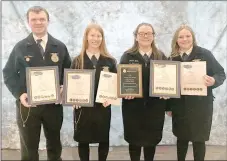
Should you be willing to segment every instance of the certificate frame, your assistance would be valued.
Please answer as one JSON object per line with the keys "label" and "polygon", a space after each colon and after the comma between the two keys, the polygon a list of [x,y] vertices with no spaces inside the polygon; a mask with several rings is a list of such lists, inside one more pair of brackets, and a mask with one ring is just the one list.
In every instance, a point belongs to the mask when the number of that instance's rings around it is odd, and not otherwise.
{"label": "certificate frame", "polygon": [[[181,66],[180,61],[176,61],[162,60],[151,60],[150,63],[150,78],[149,95],[151,97],[166,97],[175,98],[179,98],[181,97],[180,88],[180,74]],[[176,67],[176,82],[175,87],[176,85],[176,89],[174,94],[170,93],[156,93],[154,90],[155,86],[154,85],[154,81],[155,77],[154,68],[155,65],[175,65]],[[164,88],[169,90],[169,88],[167,87],[162,87]],[[171,89],[172,91],[172,88]]]}
{"label": "certificate frame", "polygon": [[[95,71],[97,70],[93,69],[64,69],[64,74],[63,97],[63,104],[66,105],[76,105],[86,107],[93,107],[94,105],[94,94],[95,78]],[[67,96],[67,91],[69,87],[68,84],[68,75],[73,73],[74,74],[80,75],[81,74],[89,74],[91,76],[90,83],[90,94],[89,94],[90,96],[89,103],[80,103],[68,102],[67,100],[68,94]]]}
{"label": "certificate frame", "polygon": [[[121,98],[128,96],[132,96],[138,98],[142,98],[143,96],[142,81],[142,65],[140,64],[118,64],[117,69],[117,89],[118,97]],[[138,81],[139,81],[138,83],[139,89],[137,94],[133,93],[122,93],[121,90],[122,92],[121,87],[122,89],[121,82],[121,78],[122,74],[121,69],[123,68],[137,68],[138,74]]]}
{"label": "certificate frame", "polygon": [[[181,95],[192,96],[207,96],[208,92],[207,86],[204,85],[203,81],[196,81],[196,83],[193,83],[191,82],[187,84],[188,83],[184,83],[184,78],[192,78],[190,77],[191,76],[185,77],[183,73],[184,73],[184,68],[188,69],[193,68],[193,66],[199,67],[197,66],[200,65],[200,67],[204,67],[201,69],[195,68],[196,72],[199,71],[200,75],[198,78],[198,76],[194,76],[193,79],[194,80],[201,78],[200,80],[203,80],[202,76],[207,74],[207,62],[205,61],[194,61],[192,62],[181,62]],[[198,83],[198,82],[200,82],[199,86]],[[202,73],[203,73],[201,76],[200,74]]]}
{"label": "certificate frame", "polygon": [[[94,100],[98,103],[105,103],[103,102],[108,101],[111,105],[120,106],[120,98],[118,98],[117,93],[117,73],[109,72],[105,71],[101,71],[100,74],[99,82],[96,96],[96,100]],[[110,91],[112,92],[114,93],[110,93]],[[103,87],[104,84],[104,89]],[[108,88],[105,88],[106,87]]]}
{"label": "certificate frame", "polygon": [[[59,76],[59,70],[58,66],[44,66],[42,67],[26,67],[26,83],[28,99],[28,104],[32,106],[48,104],[59,103],[60,101],[60,93]],[[48,70],[54,70],[54,80],[48,80],[49,83],[54,83],[55,85],[55,91],[56,99],[44,100],[38,101],[34,101],[32,98],[32,89],[33,91],[31,84],[32,84],[31,79],[31,72],[44,72]],[[39,96],[42,97],[50,97],[48,96]],[[39,97],[38,95],[37,97]]]}

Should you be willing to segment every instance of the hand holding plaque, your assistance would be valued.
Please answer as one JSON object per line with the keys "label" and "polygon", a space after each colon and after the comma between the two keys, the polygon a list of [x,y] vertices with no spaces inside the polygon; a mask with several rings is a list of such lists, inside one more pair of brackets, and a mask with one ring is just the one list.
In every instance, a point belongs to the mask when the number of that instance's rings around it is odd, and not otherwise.
{"label": "hand holding plaque", "polygon": [[25,107],[30,107],[32,106],[28,104],[28,98],[27,93],[23,93],[20,97],[19,99],[20,99],[21,104]]}

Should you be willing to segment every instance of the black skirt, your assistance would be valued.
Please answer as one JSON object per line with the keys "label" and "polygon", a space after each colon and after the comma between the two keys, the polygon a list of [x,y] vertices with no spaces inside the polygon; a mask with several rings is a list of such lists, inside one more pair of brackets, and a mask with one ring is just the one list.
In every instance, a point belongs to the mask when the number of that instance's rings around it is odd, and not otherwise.
{"label": "black skirt", "polygon": [[101,104],[97,107],[83,107],[79,109],[74,109],[74,140],[81,143],[93,143],[108,142],[109,140],[110,125],[111,117],[111,110],[110,106],[106,107],[107,108],[103,107]]}

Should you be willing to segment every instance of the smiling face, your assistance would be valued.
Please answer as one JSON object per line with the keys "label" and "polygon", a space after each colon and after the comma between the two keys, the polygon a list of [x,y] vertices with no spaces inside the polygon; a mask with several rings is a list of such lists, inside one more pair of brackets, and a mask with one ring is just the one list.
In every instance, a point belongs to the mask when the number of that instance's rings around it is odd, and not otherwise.
{"label": "smiling face", "polygon": [[139,27],[136,37],[136,41],[137,41],[139,46],[142,47],[150,47],[154,39],[154,35],[152,27],[151,27],[147,25],[143,25]]}
{"label": "smiling face", "polygon": [[99,30],[93,28],[88,32],[87,36],[88,46],[88,48],[99,49],[102,42],[102,35],[99,31]]}
{"label": "smiling face", "polygon": [[182,29],[179,33],[177,39],[177,43],[179,47],[180,50],[186,51],[190,49],[193,45],[193,38],[192,34],[189,30],[185,29]]}
{"label": "smiling face", "polygon": [[47,15],[44,11],[41,11],[37,13],[38,12],[31,12],[33,11],[29,12],[28,17],[28,23],[32,31],[36,36],[40,37],[44,36],[47,32],[47,28],[49,23]]}

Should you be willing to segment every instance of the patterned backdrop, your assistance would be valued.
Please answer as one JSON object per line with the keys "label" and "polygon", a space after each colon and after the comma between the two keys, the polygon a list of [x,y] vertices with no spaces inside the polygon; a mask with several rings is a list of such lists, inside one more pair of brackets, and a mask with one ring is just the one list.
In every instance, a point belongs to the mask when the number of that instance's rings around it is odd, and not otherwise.
{"label": "patterned backdrop", "polygon": [[[226,2],[212,2],[174,1],[176,2],[166,1],[145,2],[117,1],[108,2],[102,1],[61,1],[57,2],[51,1],[29,1],[16,1],[8,2],[4,1],[2,4],[2,65],[4,66],[13,47],[17,42],[25,37],[29,34],[30,30],[27,24],[26,16],[26,12],[28,8],[34,5],[41,5],[49,11],[50,19],[49,31],[52,35],[65,43],[72,57],[76,56],[80,50],[82,42],[82,35],[87,24],[94,20],[100,24],[103,28],[105,33],[108,49],[113,56],[119,61],[121,54],[133,44],[133,32],[137,25],[142,22],[148,22],[152,24],[157,34],[155,38],[159,48],[165,52],[166,56],[169,56],[171,40],[174,32],[182,23],[188,23],[195,31],[198,44],[212,51],[216,58],[226,70],[226,60],[227,52],[226,48],[227,22],[226,18],[227,12],[227,6]],[[18,129],[16,124],[15,107],[14,99],[7,89],[2,80],[2,148],[19,148],[19,138]],[[213,122],[210,140],[207,144],[218,145],[226,145],[226,104],[227,98],[226,81],[223,85],[214,91],[215,96]],[[123,137],[123,127],[122,122],[121,107],[112,107],[112,118],[110,136],[110,144],[115,146],[122,145],[127,145]],[[64,146],[74,146],[78,144],[73,141],[72,107],[64,107],[64,120],[61,132],[61,138]],[[162,144],[175,144],[176,140],[172,133],[171,124],[171,119],[166,116]],[[45,148],[45,140],[43,132],[41,136],[40,149]]]}

